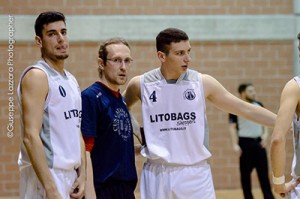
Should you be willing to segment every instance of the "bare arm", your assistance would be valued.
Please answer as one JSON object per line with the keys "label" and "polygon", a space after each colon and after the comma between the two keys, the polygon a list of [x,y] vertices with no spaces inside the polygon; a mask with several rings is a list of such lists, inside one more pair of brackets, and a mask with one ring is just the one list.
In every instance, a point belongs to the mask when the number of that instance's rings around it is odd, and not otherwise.
{"label": "bare arm", "polygon": [[[290,80],[286,85],[283,90],[281,95],[280,106],[278,113],[278,116],[276,120],[276,124],[274,128],[271,140],[271,158],[273,174],[276,177],[280,177],[284,175],[286,155],[285,146],[286,140],[286,136],[289,131],[297,105],[299,104],[300,94],[299,88],[297,84],[294,80]],[[283,184],[281,185],[274,185],[275,192],[279,193],[287,193],[291,187],[287,187]]]}
{"label": "bare arm", "polygon": [[90,154],[90,152],[86,151],[87,165],[87,178],[86,183],[85,198],[88,199],[96,199],[95,188],[94,188],[93,171],[92,164]]}
{"label": "bare arm", "polygon": [[238,125],[235,123],[230,123],[229,126],[229,130],[231,138],[233,148],[234,152],[240,155],[241,154],[241,150],[239,145],[238,142],[238,138],[239,140],[236,127]]}
{"label": "bare arm", "polygon": [[22,103],[22,107],[24,126],[24,139],[23,141],[32,164],[34,170],[37,176],[44,188],[46,192],[47,199],[52,199],[62,198],[58,191],[55,183],[49,170],[42,142],[40,138],[40,133],[42,126],[42,122],[44,106],[46,97],[48,93],[48,83],[46,75],[44,72],[38,69],[30,69],[24,77],[21,83]]}
{"label": "bare arm", "polygon": [[226,112],[232,113],[242,117],[265,126],[273,127],[275,123],[276,115],[273,113],[262,107],[253,105],[242,100],[236,97],[226,90],[217,80],[212,77],[208,75],[202,75],[204,90],[206,98],[211,102],[218,108]]}
{"label": "bare arm", "polygon": [[86,153],[84,140],[83,139],[81,134],[80,136],[81,154],[81,164],[79,168],[78,169],[77,174],[78,172],[78,177],[75,181],[72,187],[73,188],[75,188],[75,192],[74,189],[72,195],[71,193],[71,198],[77,198],[81,199],[84,195],[86,179]]}
{"label": "bare arm", "polygon": [[123,93],[123,95],[125,99],[128,109],[130,110],[133,105],[139,100],[141,100],[140,82],[140,76],[135,76],[137,77],[132,78],[128,84],[127,88],[126,89]]}

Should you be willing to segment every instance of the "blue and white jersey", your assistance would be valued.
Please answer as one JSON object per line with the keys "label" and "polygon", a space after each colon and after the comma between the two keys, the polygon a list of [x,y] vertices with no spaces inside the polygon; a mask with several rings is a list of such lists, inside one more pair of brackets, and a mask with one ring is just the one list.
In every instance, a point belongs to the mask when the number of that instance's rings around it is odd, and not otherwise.
{"label": "blue and white jersey", "polygon": [[[300,138],[300,118],[298,117],[296,112],[295,111],[293,122],[293,134],[294,150],[294,154],[292,166],[292,176],[296,179],[298,179],[300,176]],[[294,79],[297,83],[300,89],[300,76],[298,76],[294,77]],[[300,92],[300,90],[298,91]]]}
{"label": "blue and white jersey", "polygon": [[146,143],[146,146],[141,153],[149,159],[160,162],[164,164],[177,165],[193,165],[209,158],[211,155],[208,149],[208,126],[205,112],[206,106],[201,75],[197,71],[189,70],[185,73],[181,75],[179,79],[175,82],[167,82],[161,73],[160,69],[155,69],[141,76],[141,88],[143,120]]}
{"label": "blue and white jersey", "polygon": [[[81,98],[80,89],[75,77],[65,70],[64,69],[65,76],[63,76],[52,68],[44,61],[39,61],[34,65],[27,67],[21,76],[20,82],[18,86],[18,101],[20,110],[22,115],[21,102],[21,96],[20,83],[27,72],[33,68],[37,68],[45,72],[48,81],[49,91],[44,105],[43,120],[42,127],[40,131],[40,135],[44,148],[49,168],[70,170],[79,167],[81,163],[80,131],[81,115]],[[21,170],[24,167],[31,165],[25,146],[22,142],[21,150],[18,162]],[[23,121],[21,121],[21,136],[22,140],[24,135],[23,128]]]}

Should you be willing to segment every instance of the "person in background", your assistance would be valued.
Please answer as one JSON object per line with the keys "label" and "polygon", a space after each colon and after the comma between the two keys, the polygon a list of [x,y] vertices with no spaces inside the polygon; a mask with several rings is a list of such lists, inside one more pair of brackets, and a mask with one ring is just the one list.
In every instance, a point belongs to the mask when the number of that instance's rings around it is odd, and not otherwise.
{"label": "person in background", "polygon": [[[240,155],[240,169],[241,183],[245,199],[254,199],[251,190],[251,174],[254,168],[256,169],[261,188],[265,199],[274,199],[269,181],[268,162],[266,148],[267,142],[269,135],[268,128],[260,125],[248,120],[229,113],[229,130],[231,137],[234,150],[236,154]],[[263,107],[262,103],[256,101],[256,94],[254,86],[250,83],[244,83],[239,85],[238,90],[241,99],[245,101],[254,105]]]}

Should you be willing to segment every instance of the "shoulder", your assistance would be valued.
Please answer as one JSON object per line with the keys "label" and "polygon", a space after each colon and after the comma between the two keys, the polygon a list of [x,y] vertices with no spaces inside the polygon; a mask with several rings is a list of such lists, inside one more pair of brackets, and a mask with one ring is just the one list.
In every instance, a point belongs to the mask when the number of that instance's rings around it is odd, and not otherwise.
{"label": "shoulder", "polygon": [[[25,71],[24,72],[22,80],[22,83],[27,81],[32,83],[33,85],[40,86],[39,82],[42,83],[47,81],[47,76],[46,72],[42,69],[38,67],[32,66]],[[33,84],[36,83],[38,84]]]}
{"label": "shoulder", "polygon": [[140,88],[141,76],[141,75],[133,77],[130,81],[129,81],[127,89],[129,88],[132,89],[136,89]]}
{"label": "shoulder", "polygon": [[96,95],[97,91],[99,92],[101,90],[101,86],[99,83],[99,87],[96,82],[94,83],[85,89],[81,92],[82,97],[92,97]]}

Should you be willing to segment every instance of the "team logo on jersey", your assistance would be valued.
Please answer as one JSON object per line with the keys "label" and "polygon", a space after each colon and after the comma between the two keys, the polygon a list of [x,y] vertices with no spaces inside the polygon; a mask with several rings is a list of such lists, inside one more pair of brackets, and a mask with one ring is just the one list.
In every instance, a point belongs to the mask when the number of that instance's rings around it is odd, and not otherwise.
{"label": "team logo on jersey", "polygon": [[59,91],[62,97],[66,97],[66,92],[62,86],[60,84],[59,89]]}
{"label": "team logo on jersey", "polygon": [[127,112],[123,109],[122,108],[118,108],[115,113],[113,121],[113,130],[118,133],[118,134],[125,142],[131,136],[132,130],[131,124],[130,117]]}
{"label": "team logo on jersey", "polygon": [[193,89],[187,89],[184,93],[184,98],[188,100],[194,100],[196,96],[196,95]]}

